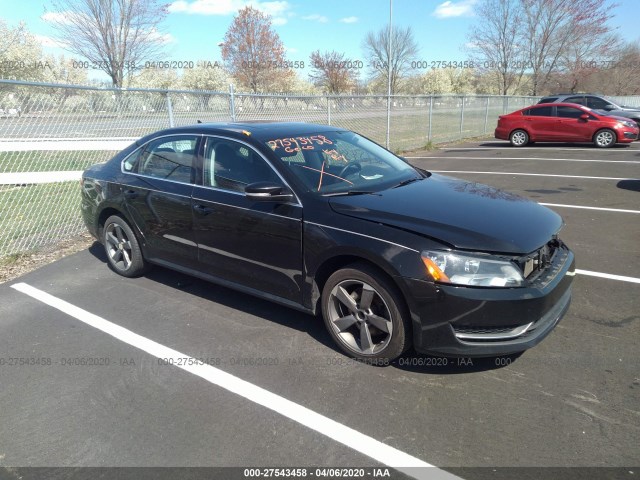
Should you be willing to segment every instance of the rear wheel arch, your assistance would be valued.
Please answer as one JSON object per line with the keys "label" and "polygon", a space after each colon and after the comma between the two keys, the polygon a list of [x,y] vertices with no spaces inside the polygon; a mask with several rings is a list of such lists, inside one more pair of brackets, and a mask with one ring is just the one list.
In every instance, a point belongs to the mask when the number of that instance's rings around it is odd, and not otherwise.
{"label": "rear wheel arch", "polygon": [[[526,145],[531,142],[531,136],[528,130],[519,127],[512,130],[509,134],[509,140],[513,146],[518,147],[522,147]],[[523,141],[515,141],[518,139],[513,137],[515,134],[517,138],[518,133],[524,134],[524,138]]]}
{"label": "rear wheel arch", "polygon": [[114,215],[118,216],[128,223],[129,227],[133,230],[138,240],[142,242],[144,240],[140,235],[134,222],[120,209],[113,207],[105,207],[100,213],[97,219],[97,226],[98,238],[102,238],[103,231],[106,220],[110,217]]}

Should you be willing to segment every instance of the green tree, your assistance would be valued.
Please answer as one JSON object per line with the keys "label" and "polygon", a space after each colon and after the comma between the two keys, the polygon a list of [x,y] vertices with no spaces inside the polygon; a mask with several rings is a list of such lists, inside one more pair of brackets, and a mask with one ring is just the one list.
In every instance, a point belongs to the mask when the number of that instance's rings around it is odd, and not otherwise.
{"label": "green tree", "polygon": [[42,57],[42,52],[41,45],[27,29],[25,24],[21,23],[15,27],[10,27],[0,18],[0,78],[9,79],[16,79],[34,81],[38,81],[43,80],[45,74],[46,62]]}

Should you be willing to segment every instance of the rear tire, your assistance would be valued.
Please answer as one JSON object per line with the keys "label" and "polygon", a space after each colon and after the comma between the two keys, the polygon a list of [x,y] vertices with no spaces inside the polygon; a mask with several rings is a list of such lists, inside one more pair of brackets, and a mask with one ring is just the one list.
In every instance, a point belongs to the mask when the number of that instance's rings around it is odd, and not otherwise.
{"label": "rear tire", "polygon": [[615,132],[609,129],[602,129],[595,133],[593,140],[594,145],[599,148],[608,148],[612,146],[617,142],[617,138]]}
{"label": "rear tire", "polygon": [[149,268],[143,257],[139,244],[135,235],[132,230],[124,219],[117,215],[113,215],[106,219],[102,232],[102,240],[110,267],[118,274],[127,277],[136,277],[145,273]]}
{"label": "rear tire", "polygon": [[512,131],[509,137],[511,145],[515,147],[521,147],[526,146],[529,142],[529,136],[527,132],[521,129]]}
{"label": "rear tire", "polygon": [[397,288],[382,274],[368,265],[357,263],[337,271],[330,276],[322,291],[322,313],[325,325],[331,336],[340,349],[352,358],[376,365],[387,365],[408,349],[411,345],[411,325],[407,308]]}

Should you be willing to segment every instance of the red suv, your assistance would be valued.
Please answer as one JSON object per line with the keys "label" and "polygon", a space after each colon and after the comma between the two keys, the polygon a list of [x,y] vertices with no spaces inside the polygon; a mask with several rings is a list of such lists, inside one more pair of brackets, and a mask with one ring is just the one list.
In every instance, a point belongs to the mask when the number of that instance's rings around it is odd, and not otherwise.
{"label": "red suv", "polygon": [[534,142],[593,142],[597,147],[606,148],[618,143],[630,143],[638,138],[639,130],[635,122],[626,118],[597,113],[589,108],[581,105],[568,103],[554,103],[552,104],[539,104],[516,111],[507,115],[499,116],[498,123],[495,133],[495,138],[510,141],[513,146],[521,147]]}

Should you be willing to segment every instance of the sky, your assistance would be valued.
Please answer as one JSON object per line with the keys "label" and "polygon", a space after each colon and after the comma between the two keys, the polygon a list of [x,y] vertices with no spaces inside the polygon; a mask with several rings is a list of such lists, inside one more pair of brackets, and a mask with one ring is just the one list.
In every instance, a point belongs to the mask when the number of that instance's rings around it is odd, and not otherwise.
{"label": "sky", "polygon": [[[221,61],[219,45],[238,10],[249,4],[271,15],[273,19],[273,27],[283,41],[289,61],[304,61],[307,68],[298,72],[303,79],[308,75],[309,55],[315,50],[344,52],[349,59],[365,61],[361,44],[367,32],[379,30],[388,26],[391,0],[168,0],[169,12],[163,25],[166,55],[156,60],[197,61],[202,59]],[[411,27],[419,48],[416,67],[435,61],[463,61],[473,58],[468,36],[470,26],[478,19],[474,17],[474,7],[479,0],[392,0],[392,25],[399,27]],[[44,53],[63,54],[70,58],[79,58],[58,47],[53,39],[53,31],[47,20],[53,13],[51,2],[46,0],[0,0],[0,17],[11,26],[23,20],[29,29],[44,44]],[[616,0],[611,23],[626,41],[640,40],[640,33],[637,29],[637,0]],[[99,72],[90,72],[90,79],[101,79]],[[416,68],[417,73],[429,71]]]}

